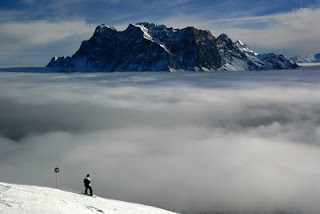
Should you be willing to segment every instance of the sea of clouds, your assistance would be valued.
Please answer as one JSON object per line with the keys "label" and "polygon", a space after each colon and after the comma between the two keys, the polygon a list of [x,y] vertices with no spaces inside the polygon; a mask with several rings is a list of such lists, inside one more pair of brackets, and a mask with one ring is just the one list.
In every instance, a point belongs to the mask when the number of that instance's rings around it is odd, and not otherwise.
{"label": "sea of clouds", "polygon": [[320,213],[320,182],[320,68],[311,67],[288,71],[193,73],[101,73],[87,74],[0,72],[0,181],[4,182],[48,186],[55,187],[55,166],[60,168],[60,189],[78,192],[83,191],[83,178],[90,172],[94,194],[104,197],[147,204],[185,213],[209,211],[270,212],[281,210],[300,213]]}

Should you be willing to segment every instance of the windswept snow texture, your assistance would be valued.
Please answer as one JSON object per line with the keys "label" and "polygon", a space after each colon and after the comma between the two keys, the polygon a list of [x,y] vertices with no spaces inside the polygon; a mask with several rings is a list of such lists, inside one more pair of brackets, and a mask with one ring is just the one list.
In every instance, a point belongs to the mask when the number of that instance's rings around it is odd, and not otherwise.
{"label": "windswept snow texture", "polygon": [[[197,73],[193,72],[169,73],[140,72],[132,73],[44,73],[0,72],[0,182],[55,187],[55,166],[60,168],[60,189],[76,192],[84,191],[83,178],[90,173],[94,194],[107,198],[144,204],[180,213],[215,213],[260,214],[281,213],[320,214],[320,169],[320,67],[301,67],[293,70]],[[89,205],[105,211],[103,207]],[[2,203],[12,205],[7,199]]]}
{"label": "windswept snow texture", "polygon": [[91,197],[74,193],[67,192],[55,189],[34,186],[18,185],[4,183],[0,183],[0,213],[5,214],[49,214],[104,214],[173,214],[175,213],[160,209],[142,205],[106,199],[98,197]]}

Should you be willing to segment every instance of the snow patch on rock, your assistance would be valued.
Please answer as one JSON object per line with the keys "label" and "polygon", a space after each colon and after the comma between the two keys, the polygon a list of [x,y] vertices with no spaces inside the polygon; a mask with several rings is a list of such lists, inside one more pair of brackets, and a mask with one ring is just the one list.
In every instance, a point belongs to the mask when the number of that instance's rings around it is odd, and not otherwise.
{"label": "snow patch on rock", "polygon": [[142,25],[134,24],[134,26],[140,28],[143,33],[143,37],[148,40],[153,41],[152,35],[151,37],[149,33],[148,34],[148,29],[144,26]]}

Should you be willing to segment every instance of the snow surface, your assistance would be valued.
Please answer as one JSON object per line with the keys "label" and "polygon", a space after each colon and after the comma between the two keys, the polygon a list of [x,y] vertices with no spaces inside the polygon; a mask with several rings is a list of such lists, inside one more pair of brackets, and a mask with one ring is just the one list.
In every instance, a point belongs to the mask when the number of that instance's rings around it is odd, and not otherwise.
{"label": "snow surface", "polygon": [[140,28],[143,33],[143,37],[146,39],[156,43],[166,51],[166,52],[170,53],[170,51],[168,50],[164,44],[162,44],[160,40],[156,38],[153,38],[149,33],[149,29],[147,28],[142,24],[134,24],[134,26]]}
{"label": "snow surface", "polygon": [[152,35],[151,37],[149,33],[148,34],[148,30],[145,26],[141,25],[137,25],[137,24],[133,26],[140,28],[143,33],[144,38],[148,40],[153,41]]}
{"label": "snow surface", "polygon": [[35,214],[84,214],[88,213],[111,214],[174,214],[172,212],[161,209],[148,206],[113,200],[106,199],[98,197],[92,197],[75,193],[67,192],[61,190],[42,187],[0,183],[0,213],[5,214],[22,214],[26,213]]}
{"label": "snow surface", "polygon": [[233,59],[229,62],[228,62],[221,67],[220,70],[235,71],[240,71],[247,70],[248,68],[248,67],[247,63],[243,60],[235,58]]}
{"label": "snow surface", "polygon": [[259,54],[255,52],[251,49],[244,43],[240,40],[239,40],[234,43],[241,51],[242,51],[249,55],[251,55],[255,56],[259,55]]}

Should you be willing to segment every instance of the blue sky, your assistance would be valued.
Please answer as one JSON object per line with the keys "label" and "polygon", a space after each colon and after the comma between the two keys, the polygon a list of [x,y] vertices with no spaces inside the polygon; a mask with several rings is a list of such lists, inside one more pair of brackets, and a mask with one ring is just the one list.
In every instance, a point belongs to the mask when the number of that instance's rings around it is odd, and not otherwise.
{"label": "blue sky", "polygon": [[125,0],[2,0],[0,6],[0,66],[38,66],[45,65],[53,55],[71,55],[79,48],[81,41],[90,38],[96,25],[103,23],[113,26],[120,30],[125,29],[129,23],[134,23],[142,21],[147,21],[179,28],[190,26],[194,26],[201,29],[209,30],[216,36],[222,33],[226,33],[234,40],[240,39],[259,52],[270,52],[281,53],[291,56],[312,54],[320,52],[320,46],[319,42],[320,32],[318,21],[320,17],[320,0],[205,0],[159,0],[155,1],[139,0],[133,1]]}

